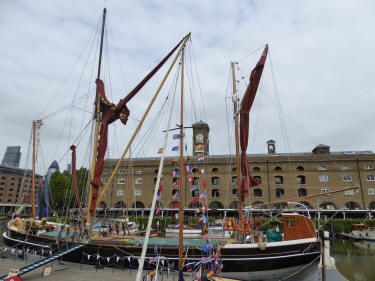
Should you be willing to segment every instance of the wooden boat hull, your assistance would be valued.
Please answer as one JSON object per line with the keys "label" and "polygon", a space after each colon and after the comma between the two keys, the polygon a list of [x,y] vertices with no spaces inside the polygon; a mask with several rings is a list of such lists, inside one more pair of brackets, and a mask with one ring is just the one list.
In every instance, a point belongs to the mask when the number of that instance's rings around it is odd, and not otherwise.
{"label": "wooden boat hull", "polygon": [[[268,275],[272,276],[270,280],[278,275],[285,276],[286,272],[289,272],[314,261],[320,256],[320,241],[314,238],[270,243],[259,246],[258,244],[227,244],[221,248],[222,276],[236,278],[240,280],[250,280],[255,276],[264,276]],[[80,249],[63,257],[63,260],[80,263],[93,264],[99,264],[103,266],[122,268],[138,268],[138,259],[142,250],[142,245],[129,245],[118,243],[114,245],[109,242],[98,242],[92,241],[87,243]],[[27,249],[48,255],[51,250],[55,253],[69,247],[76,245],[76,243],[63,241],[58,242],[54,239],[47,237],[32,235],[28,235],[9,229],[8,232],[3,234],[4,245],[21,249]],[[164,261],[164,266],[175,269],[178,269],[178,247],[158,246],[158,252],[160,256],[160,260]],[[197,263],[202,261],[202,258],[206,258],[207,254],[202,252],[202,248],[188,248],[187,263]],[[151,257],[155,256],[154,251],[154,246],[149,245],[146,256]],[[147,261],[144,268],[154,268],[154,264],[150,265]]]}

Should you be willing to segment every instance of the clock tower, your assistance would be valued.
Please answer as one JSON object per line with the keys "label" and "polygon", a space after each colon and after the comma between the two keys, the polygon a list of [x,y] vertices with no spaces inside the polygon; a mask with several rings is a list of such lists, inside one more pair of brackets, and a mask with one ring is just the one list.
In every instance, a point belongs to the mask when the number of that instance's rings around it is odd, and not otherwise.
{"label": "clock tower", "polygon": [[192,125],[193,131],[193,156],[199,156],[208,155],[209,153],[209,128],[208,124],[204,123],[203,121],[198,121],[200,122],[197,122]]}

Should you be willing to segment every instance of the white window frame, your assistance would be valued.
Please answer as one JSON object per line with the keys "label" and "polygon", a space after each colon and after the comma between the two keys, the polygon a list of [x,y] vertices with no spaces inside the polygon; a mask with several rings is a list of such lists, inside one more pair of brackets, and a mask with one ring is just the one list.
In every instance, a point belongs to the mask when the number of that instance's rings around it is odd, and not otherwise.
{"label": "white window frame", "polygon": [[365,168],[365,170],[373,170],[373,166],[371,165],[366,165]]}
{"label": "white window frame", "polygon": [[120,175],[124,175],[125,174],[125,170],[122,169],[118,171],[119,176]]}
{"label": "white window frame", "polygon": [[349,166],[347,165],[345,165],[341,167],[341,170],[346,171],[347,171],[351,170]]}
{"label": "white window frame", "polygon": [[329,179],[328,175],[320,175],[319,178],[320,182],[328,182],[329,180]]}
{"label": "white window frame", "polygon": [[141,178],[136,178],[135,180],[135,184],[140,185],[138,184],[143,184],[143,179]]}
{"label": "white window frame", "polygon": [[142,170],[137,170],[136,173],[138,175],[140,175],[144,173]]}
{"label": "white window frame", "polygon": [[321,194],[324,194],[330,192],[330,189],[328,188],[321,188]]}
{"label": "white window frame", "polygon": [[367,174],[366,177],[366,181],[375,181],[375,176],[372,174]]}
{"label": "white window frame", "polygon": [[116,196],[124,196],[124,191],[120,189],[121,190],[117,190],[116,194],[118,195]]}
{"label": "white window frame", "polygon": [[344,195],[349,196],[354,196],[354,190],[352,189],[350,190],[348,190],[344,191]]}
{"label": "white window frame", "polygon": [[375,188],[369,188],[368,191],[368,195],[373,196],[375,195]]}
{"label": "white window frame", "polygon": [[142,196],[142,191],[140,190],[135,190],[134,192],[134,196]]}
{"label": "white window frame", "polygon": [[324,165],[320,165],[322,166],[319,166],[318,170],[324,171],[328,170],[327,167],[324,166]]}
{"label": "white window frame", "polygon": [[118,178],[118,184],[121,185],[125,184],[125,179],[123,178]]}
{"label": "white window frame", "polygon": [[352,180],[352,176],[347,174],[346,175],[342,175],[343,182],[351,182]]}

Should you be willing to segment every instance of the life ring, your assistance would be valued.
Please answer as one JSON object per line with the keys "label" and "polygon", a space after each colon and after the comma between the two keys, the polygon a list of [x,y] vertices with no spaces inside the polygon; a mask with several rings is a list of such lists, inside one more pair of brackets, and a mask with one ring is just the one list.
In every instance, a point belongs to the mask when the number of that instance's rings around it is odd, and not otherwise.
{"label": "life ring", "polygon": [[234,219],[230,218],[229,218],[225,220],[225,222],[224,226],[225,230],[229,231],[233,231],[236,227],[236,223]]}
{"label": "life ring", "polygon": [[[247,233],[246,232],[251,235],[252,231],[250,227],[250,223],[249,220],[240,220],[238,224],[238,228],[239,232],[243,233]],[[245,224],[245,227],[242,226]]]}
{"label": "life ring", "polygon": [[259,227],[262,223],[261,219],[257,217],[253,217],[253,225],[257,227]]}

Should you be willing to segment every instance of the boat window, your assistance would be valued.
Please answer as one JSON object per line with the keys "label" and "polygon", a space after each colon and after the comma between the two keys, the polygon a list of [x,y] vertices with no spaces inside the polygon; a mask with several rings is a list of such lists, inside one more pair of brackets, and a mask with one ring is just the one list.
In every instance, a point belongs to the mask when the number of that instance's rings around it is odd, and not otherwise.
{"label": "boat window", "polygon": [[342,178],[344,182],[351,182],[352,180],[352,176],[350,175],[343,175]]}
{"label": "boat window", "polygon": [[256,188],[254,190],[254,197],[257,198],[261,198],[262,196],[262,189]]}
{"label": "boat window", "polygon": [[237,183],[237,176],[232,176],[232,185],[236,185]]}
{"label": "boat window", "polygon": [[288,227],[294,227],[295,225],[295,219],[293,218],[287,218],[286,221]]}
{"label": "boat window", "polygon": [[212,183],[212,185],[219,185],[220,184],[220,180],[219,177],[212,177],[212,181],[211,179]]}
{"label": "boat window", "polygon": [[253,172],[260,172],[261,171],[259,167],[255,167],[251,170],[253,170]]}

